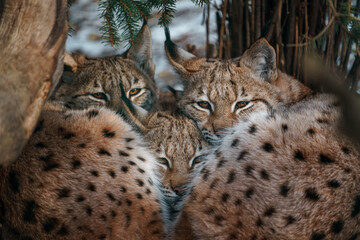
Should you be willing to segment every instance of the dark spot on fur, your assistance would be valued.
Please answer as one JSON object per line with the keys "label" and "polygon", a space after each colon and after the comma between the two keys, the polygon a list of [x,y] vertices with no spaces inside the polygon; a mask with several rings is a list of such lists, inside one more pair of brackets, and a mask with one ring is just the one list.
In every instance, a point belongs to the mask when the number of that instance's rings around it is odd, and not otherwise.
{"label": "dark spot on fur", "polygon": [[294,158],[295,160],[300,161],[304,161],[305,159],[303,153],[299,150],[298,149],[295,153]]}
{"label": "dark spot on fur", "polygon": [[141,161],[143,162],[147,161],[142,157],[138,157],[140,156],[136,157]]}
{"label": "dark spot on fur", "polygon": [[319,118],[318,117],[317,122],[323,124],[328,124],[329,123],[329,119],[325,118]]}
{"label": "dark spot on fur", "polygon": [[70,194],[71,190],[68,188],[62,188],[64,189],[60,189],[58,192],[58,198],[66,198],[70,196]]}
{"label": "dark spot on fur", "polygon": [[351,169],[350,168],[346,168],[344,169],[345,173],[351,173]]}
{"label": "dark spot on fur", "polygon": [[151,220],[148,224],[147,226],[150,226],[155,224],[159,221],[157,220]]}
{"label": "dark spot on fur", "polygon": [[357,237],[359,233],[354,234],[352,237],[351,237],[347,240],[356,240]]}
{"label": "dark spot on fur", "polygon": [[274,149],[274,147],[269,143],[264,143],[264,145],[262,147],[264,151],[268,152],[272,152]]}
{"label": "dark spot on fur", "polygon": [[10,171],[8,175],[8,181],[10,188],[15,194],[19,192],[19,189],[20,185],[18,177],[18,173],[14,171]]}
{"label": "dark spot on fur", "polygon": [[90,216],[92,215],[92,211],[93,211],[91,207],[90,206],[86,206],[85,210],[86,210],[87,215]]}
{"label": "dark spot on fur", "polygon": [[152,234],[153,235],[157,235],[161,233],[160,230],[157,229],[153,231]]}
{"label": "dark spot on fur", "polygon": [[215,218],[215,223],[220,226],[222,225],[222,221],[226,219],[222,216],[220,215],[215,215],[214,220]]}
{"label": "dark spot on fur", "polygon": [[202,176],[204,181],[207,181],[209,176],[209,172],[210,174],[209,170],[208,170],[204,167],[201,171],[201,173],[204,175]]}
{"label": "dark spot on fur", "polygon": [[136,193],[136,198],[138,199],[142,199],[143,198],[141,194],[140,193]]}
{"label": "dark spot on fur", "polygon": [[99,176],[98,171],[94,170],[92,170],[90,171],[91,175],[92,175],[96,177],[98,177]]}
{"label": "dark spot on fur", "polygon": [[90,119],[95,117],[100,113],[96,110],[91,110],[87,112],[87,117]]}
{"label": "dark spot on fur", "polygon": [[106,217],[105,215],[101,215],[100,218],[105,222],[107,218]]}
{"label": "dark spot on fur", "polygon": [[150,194],[151,192],[152,191],[148,188],[146,188],[146,194]]}
{"label": "dark spot on fur", "polygon": [[79,196],[74,200],[77,202],[83,202],[85,199],[86,198],[81,195]]}
{"label": "dark spot on fur", "polygon": [[88,190],[95,192],[96,190],[96,189],[95,185],[89,182],[88,185]]}
{"label": "dark spot on fur", "polygon": [[238,145],[239,141],[238,139],[234,139],[231,145],[231,147],[236,147]]}
{"label": "dark spot on fur", "polygon": [[265,170],[261,170],[260,174],[262,179],[267,180],[271,179],[270,178],[268,172]]}
{"label": "dark spot on fur", "polygon": [[226,162],[226,160],[222,159],[220,159],[217,165],[217,168],[219,168],[223,167]]}
{"label": "dark spot on fur", "polygon": [[128,146],[127,145],[126,149],[131,150],[129,151],[133,150],[133,148]]}
{"label": "dark spot on fur", "polygon": [[241,199],[239,199],[237,198],[234,203],[237,207],[238,206],[242,204],[242,203]]}
{"label": "dark spot on fur", "polygon": [[107,196],[109,200],[114,201],[116,200],[112,193],[106,193]]}
{"label": "dark spot on fur", "polygon": [[234,182],[236,175],[236,174],[235,170],[231,170],[229,173],[227,181],[227,184],[229,184],[233,182]]}
{"label": "dark spot on fur", "polygon": [[124,193],[126,193],[126,191],[127,191],[125,187],[120,187],[120,191]]}
{"label": "dark spot on fur", "polygon": [[33,200],[29,200],[31,201],[25,201],[24,206],[23,216],[22,217],[24,222],[32,223],[36,223],[37,221],[35,217],[35,211],[38,207],[37,203]]}
{"label": "dark spot on fur", "polygon": [[122,166],[121,169],[121,171],[125,173],[128,172],[128,167],[126,166]]}
{"label": "dark spot on fur", "polygon": [[57,225],[58,225],[59,221],[57,218],[50,218],[46,220],[42,225],[43,226],[43,230],[47,233],[49,233],[54,230]]}
{"label": "dark spot on fur", "polygon": [[321,240],[325,238],[325,234],[322,232],[316,232],[312,234],[311,239],[312,240]]}
{"label": "dark spot on fur", "polygon": [[65,135],[64,138],[65,139],[70,139],[76,136],[75,135],[74,133],[73,133],[69,133]]}
{"label": "dark spot on fur", "polygon": [[115,132],[110,131],[107,129],[103,129],[103,131],[102,132],[104,137],[109,138],[113,138],[115,136]]}
{"label": "dark spot on fur", "polygon": [[307,188],[305,191],[305,197],[308,199],[315,201],[319,200],[319,195],[316,190],[315,188]]}
{"label": "dark spot on fur", "polygon": [[111,214],[112,218],[113,218],[117,216],[117,213],[113,210],[111,210]]}
{"label": "dark spot on fur", "polygon": [[72,168],[74,169],[78,169],[81,165],[81,163],[78,159],[74,158],[72,160]]}
{"label": "dark spot on fur", "polygon": [[61,166],[57,163],[55,162],[49,162],[51,163],[47,163],[44,168],[43,170],[45,171],[49,171],[59,167]]}
{"label": "dark spot on fur", "polygon": [[219,158],[220,158],[222,153],[221,152],[218,148],[215,152],[216,157]]}
{"label": "dark spot on fur", "polygon": [[285,197],[286,197],[290,189],[286,184],[284,184],[280,186],[280,194]]}
{"label": "dark spot on fur", "polygon": [[84,143],[80,143],[78,146],[78,147],[83,148],[87,147],[86,146],[86,144]]}
{"label": "dark spot on fur", "polygon": [[252,125],[249,129],[249,133],[252,134],[254,134],[257,130],[257,129],[255,125]]}
{"label": "dark spot on fur", "polygon": [[315,132],[312,128],[309,128],[307,131],[308,134],[312,136],[316,133]]}
{"label": "dark spot on fur", "polygon": [[223,193],[221,198],[222,202],[226,203],[228,200],[230,196],[228,193]]}
{"label": "dark spot on fur", "polygon": [[129,154],[123,151],[119,151],[119,155],[122,156],[128,157],[129,155]]}
{"label": "dark spot on fur", "polygon": [[219,180],[220,179],[215,178],[217,179],[214,179],[210,185],[210,189],[213,189],[217,184]]}
{"label": "dark spot on fur", "polygon": [[46,146],[43,142],[39,142],[35,144],[35,147],[38,148],[46,148]]}
{"label": "dark spot on fur", "polygon": [[290,215],[285,218],[286,222],[286,225],[294,224],[293,223],[297,220],[292,216]]}
{"label": "dark spot on fur", "polygon": [[58,130],[59,133],[62,133],[66,130],[62,127],[59,127]]}
{"label": "dark spot on fur", "polygon": [[136,165],[136,163],[132,161],[128,161],[128,164],[132,166]]}
{"label": "dark spot on fur", "polygon": [[346,147],[342,147],[342,151],[346,154],[350,154],[350,150]]}
{"label": "dark spot on fur", "polygon": [[69,232],[66,226],[63,224],[61,228],[58,230],[56,234],[59,235],[64,236],[68,234]]}
{"label": "dark spot on fur", "polygon": [[325,164],[329,164],[334,163],[334,160],[323,154],[320,154],[319,158],[320,162],[320,163]]}
{"label": "dark spot on fur", "polygon": [[127,142],[130,142],[134,140],[133,138],[125,138],[126,143]]}
{"label": "dark spot on fur", "polygon": [[332,188],[336,188],[340,187],[340,185],[339,181],[335,180],[331,180],[329,181],[328,182],[328,186]]}
{"label": "dark spot on fur", "polygon": [[276,211],[274,207],[272,207],[268,208],[264,213],[264,217],[265,216],[269,217],[273,215]]}
{"label": "dark spot on fur", "polygon": [[354,217],[360,213],[360,195],[358,196],[356,196],[354,206],[353,204],[353,209],[351,215],[351,217]]}
{"label": "dark spot on fur", "polygon": [[341,232],[343,228],[344,223],[341,221],[335,221],[337,222],[333,222],[331,229],[331,233],[332,232],[335,234],[337,234]]}
{"label": "dark spot on fur", "polygon": [[45,162],[46,163],[50,161],[54,155],[51,153],[48,154],[44,156],[42,156],[38,159],[41,161]]}
{"label": "dark spot on fur", "polygon": [[246,190],[245,195],[247,198],[251,198],[254,193],[254,189],[252,188],[248,188],[250,189]]}
{"label": "dark spot on fur", "polygon": [[258,218],[257,222],[256,220],[256,224],[259,228],[260,227],[263,225],[262,219],[261,221],[261,218]]}
{"label": "dark spot on fur", "polygon": [[127,205],[127,206],[131,206],[132,205],[132,201],[128,199],[125,200],[125,201]]}
{"label": "dark spot on fur", "polygon": [[142,180],[138,179],[136,179],[137,185],[142,187],[143,185],[144,187],[144,182]]}
{"label": "dark spot on fur", "polygon": [[114,178],[116,177],[116,175],[114,171],[112,170],[111,170],[108,172],[111,177]]}
{"label": "dark spot on fur", "polygon": [[111,156],[111,154],[107,151],[106,150],[101,148],[101,150],[100,148],[98,152],[100,155],[104,155]]}
{"label": "dark spot on fur", "polygon": [[142,169],[140,168],[136,169],[141,173],[142,173],[142,174],[146,172]]}
{"label": "dark spot on fur", "polygon": [[205,208],[204,213],[207,215],[212,215],[214,213],[214,209],[211,207],[210,207],[206,209]]}
{"label": "dark spot on fur", "polygon": [[118,205],[116,206],[121,206],[122,204],[122,202],[118,200],[117,200],[116,204]]}
{"label": "dark spot on fur", "polygon": [[245,169],[246,175],[251,176],[252,176],[252,172],[254,169],[252,166],[248,165],[247,165]]}
{"label": "dark spot on fur", "polygon": [[282,128],[285,133],[288,129],[288,125],[286,124],[282,124]]}
{"label": "dark spot on fur", "polygon": [[241,151],[237,159],[237,161],[239,161],[243,160],[248,153],[248,152],[244,150],[242,151]]}

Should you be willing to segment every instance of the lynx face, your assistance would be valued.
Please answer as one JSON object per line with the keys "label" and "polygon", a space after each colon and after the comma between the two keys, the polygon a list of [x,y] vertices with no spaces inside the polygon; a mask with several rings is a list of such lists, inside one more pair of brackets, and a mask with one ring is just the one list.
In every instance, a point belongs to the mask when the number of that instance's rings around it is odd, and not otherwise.
{"label": "lynx face", "polygon": [[60,102],[67,107],[73,109],[82,109],[91,106],[105,106],[117,111],[121,108],[121,93],[120,84],[122,84],[126,97],[138,106],[150,110],[156,102],[157,89],[154,79],[154,65],[152,61],[151,36],[149,28],[146,24],[140,33],[139,39],[124,55],[105,58],[86,58],[78,56],[73,56],[79,65],[79,69],[75,74],[65,73],[62,79],[62,83],[58,88],[54,96],[54,100]]}
{"label": "lynx face", "polygon": [[[223,60],[198,58],[186,52],[175,45],[168,39],[165,44],[168,57],[173,66],[180,74],[185,84],[185,88],[183,96],[179,103],[179,105],[186,115],[195,120],[202,132],[204,137],[211,143],[217,142],[221,136],[223,136],[227,129],[232,126],[240,119],[254,112],[265,110],[271,111],[274,106],[281,102],[293,101],[307,94],[309,90],[293,79],[289,79],[283,74],[278,72],[276,68],[275,53],[274,49],[264,40],[259,40],[239,58],[230,60]],[[293,87],[288,97],[281,92],[280,85],[285,85]],[[288,92],[288,86],[284,88]]]}

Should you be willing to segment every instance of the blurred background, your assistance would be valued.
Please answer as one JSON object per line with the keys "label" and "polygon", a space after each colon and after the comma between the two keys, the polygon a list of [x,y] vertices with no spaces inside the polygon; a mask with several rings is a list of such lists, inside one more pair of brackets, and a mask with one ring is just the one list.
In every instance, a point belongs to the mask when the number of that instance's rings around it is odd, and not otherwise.
{"label": "blurred background", "polygon": [[[304,63],[304,59],[312,58],[316,62],[322,63],[322,67],[350,91],[360,94],[360,0],[245,0],[213,0],[201,7],[197,6],[191,0],[177,0],[175,16],[169,27],[173,41],[183,48],[198,56],[229,58],[240,56],[252,43],[261,37],[265,37],[277,51],[277,64],[280,69],[306,83],[312,80],[307,74],[312,66]],[[76,52],[93,57],[102,57],[121,53],[126,50],[126,44],[121,44],[112,48],[107,40],[102,39],[100,29],[103,24],[100,18],[99,0],[74,0],[69,10],[69,22],[72,29],[66,43],[66,49],[70,52]],[[155,11],[149,21],[153,39],[153,57],[156,68],[155,78],[161,90],[166,90],[168,85],[178,90],[182,89],[181,83],[166,59],[163,46],[165,38],[162,27],[158,25],[159,14]]]}

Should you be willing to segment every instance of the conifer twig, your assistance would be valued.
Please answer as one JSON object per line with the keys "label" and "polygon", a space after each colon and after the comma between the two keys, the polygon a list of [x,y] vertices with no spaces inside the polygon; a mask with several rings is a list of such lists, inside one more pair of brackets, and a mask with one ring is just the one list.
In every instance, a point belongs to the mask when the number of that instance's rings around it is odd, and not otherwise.
{"label": "conifer twig", "polygon": [[114,46],[114,43],[113,32],[112,32],[110,20],[109,13],[110,4],[111,0],[109,0],[108,3],[106,11],[106,20],[108,25],[109,33],[109,40],[111,44],[111,46]]}

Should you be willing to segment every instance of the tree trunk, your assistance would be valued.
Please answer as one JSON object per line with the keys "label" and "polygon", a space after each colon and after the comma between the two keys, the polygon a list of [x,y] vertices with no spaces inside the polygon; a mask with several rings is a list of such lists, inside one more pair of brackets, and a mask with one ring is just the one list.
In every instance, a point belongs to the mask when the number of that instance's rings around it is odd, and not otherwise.
{"label": "tree trunk", "polygon": [[41,0],[0,0],[0,114],[0,166],[6,166],[15,160],[31,135],[36,124],[43,104],[49,94],[58,81],[63,69],[63,63],[64,47],[67,34],[66,9],[66,0],[47,1]]}

